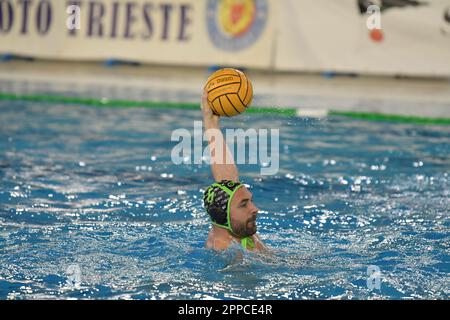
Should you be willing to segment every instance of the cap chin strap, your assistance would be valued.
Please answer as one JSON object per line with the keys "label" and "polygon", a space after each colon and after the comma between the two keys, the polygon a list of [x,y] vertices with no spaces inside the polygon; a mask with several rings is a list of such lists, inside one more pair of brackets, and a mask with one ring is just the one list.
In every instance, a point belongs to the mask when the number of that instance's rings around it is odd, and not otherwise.
{"label": "cap chin strap", "polygon": [[241,244],[244,249],[253,249],[255,248],[255,244],[251,236],[247,236],[247,237],[241,239]]}
{"label": "cap chin strap", "polygon": [[241,240],[241,244],[244,249],[253,249],[255,248],[255,244],[253,239],[252,236],[248,236],[243,238],[239,237],[236,233],[234,233],[231,227],[232,226],[227,226],[218,224],[213,222],[213,225],[225,229],[231,233],[234,237],[242,239]]}

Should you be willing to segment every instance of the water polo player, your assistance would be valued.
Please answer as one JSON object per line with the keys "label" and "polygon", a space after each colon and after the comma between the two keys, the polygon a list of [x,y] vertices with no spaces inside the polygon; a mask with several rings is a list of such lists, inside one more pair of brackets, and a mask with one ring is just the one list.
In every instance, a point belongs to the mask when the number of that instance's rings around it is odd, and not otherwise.
{"label": "water polo player", "polygon": [[258,213],[258,209],[254,204],[252,195],[248,189],[242,184],[239,181],[238,171],[230,151],[220,130],[220,117],[214,114],[211,109],[207,100],[207,95],[206,91],[203,95],[201,104],[205,131],[207,136],[211,153],[211,165],[213,176],[216,182],[207,188],[204,194],[204,206],[210,217],[212,222],[212,226],[206,243],[206,247],[216,250],[223,250],[228,248],[231,244],[236,243],[240,244],[244,249],[251,250],[261,250],[266,249],[256,233],[257,229],[256,221]]}

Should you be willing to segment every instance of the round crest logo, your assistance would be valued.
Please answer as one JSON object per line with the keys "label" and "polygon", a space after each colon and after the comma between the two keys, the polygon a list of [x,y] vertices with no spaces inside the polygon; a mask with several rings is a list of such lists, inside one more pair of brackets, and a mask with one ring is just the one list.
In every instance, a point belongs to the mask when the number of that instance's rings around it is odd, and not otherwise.
{"label": "round crest logo", "polygon": [[208,0],[207,9],[207,23],[209,35],[211,40],[215,46],[224,50],[231,51],[242,50],[250,46],[258,40],[265,28],[268,14],[268,9],[267,0]]}

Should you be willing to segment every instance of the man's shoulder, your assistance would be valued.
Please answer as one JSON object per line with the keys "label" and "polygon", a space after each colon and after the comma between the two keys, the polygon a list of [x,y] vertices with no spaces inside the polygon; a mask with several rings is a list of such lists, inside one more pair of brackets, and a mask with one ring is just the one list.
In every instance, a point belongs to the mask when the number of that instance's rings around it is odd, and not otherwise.
{"label": "man's shoulder", "polygon": [[267,249],[267,248],[263,243],[258,235],[255,234],[252,238],[253,238],[255,245],[255,249],[259,251],[266,251]]}
{"label": "man's shoulder", "polygon": [[228,249],[230,243],[231,242],[223,239],[216,239],[212,241],[210,241],[208,240],[206,244],[206,248],[211,249],[213,249],[219,251]]}
{"label": "man's shoulder", "polygon": [[213,232],[211,232],[208,237],[206,244],[206,248],[211,249],[218,250],[225,250],[229,247],[230,243],[230,239],[224,238],[219,237],[215,236]]}

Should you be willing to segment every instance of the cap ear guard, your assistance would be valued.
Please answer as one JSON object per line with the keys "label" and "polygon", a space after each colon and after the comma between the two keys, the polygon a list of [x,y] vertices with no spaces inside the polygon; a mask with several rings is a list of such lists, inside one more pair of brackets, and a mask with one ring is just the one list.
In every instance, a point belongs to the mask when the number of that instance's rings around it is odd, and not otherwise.
{"label": "cap ear guard", "polygon": [[204,195],[204,205],[207,211],[211,218],[212,222],[222,226],[227,227],[228,225],[227,216],[226,211],[227,213],[227,202],[228,198],[225,191],[221,189],[217,186],[211,185],[206,191]]}

